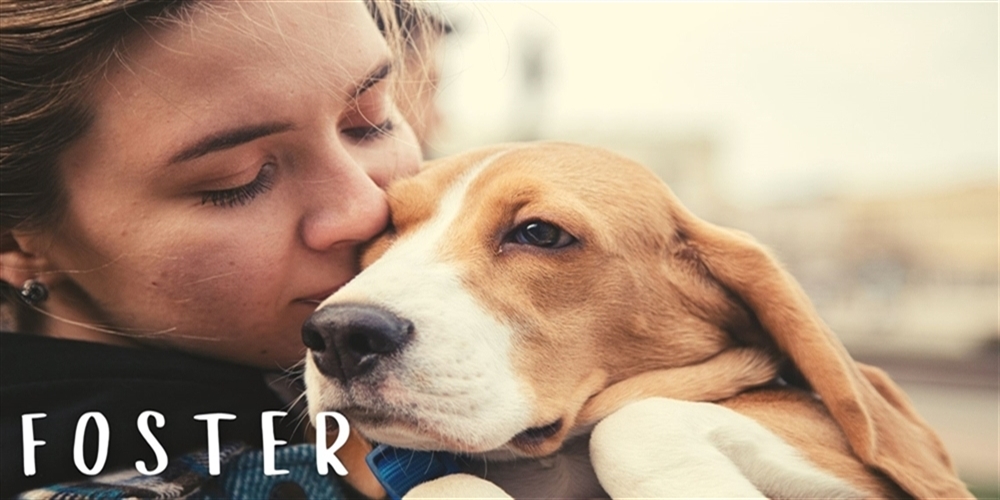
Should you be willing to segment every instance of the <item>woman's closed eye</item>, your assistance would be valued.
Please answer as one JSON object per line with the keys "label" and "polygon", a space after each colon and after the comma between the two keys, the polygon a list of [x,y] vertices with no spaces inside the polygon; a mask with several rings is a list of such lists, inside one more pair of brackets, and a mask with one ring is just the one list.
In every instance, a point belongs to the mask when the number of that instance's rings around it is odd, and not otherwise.
{"label": "woman's closed eye", "polygon": [[362,126],[345,128],[342,132],[349,137],[359,142],[372,141],[389,135],[394,130],[394,123],[391,118],[388,118],[381,123]]}
{"label": "woman's closed eye", "polygon": [[257,175],[253,180],[246,184],[228,189],[205,191],[201,193],[202,199],[202,205],[209,203],[218,207],[224,207],[243,206],[249,203],[259,195],[268,191],[273,187],[277,167],[274,162],[266,162],[260,169]]}

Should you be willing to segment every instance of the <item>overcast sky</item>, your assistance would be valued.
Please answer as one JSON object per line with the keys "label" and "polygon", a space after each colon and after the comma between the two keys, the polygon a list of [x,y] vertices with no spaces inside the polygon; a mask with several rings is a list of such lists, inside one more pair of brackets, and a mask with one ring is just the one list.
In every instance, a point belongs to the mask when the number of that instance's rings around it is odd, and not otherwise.
{"label": "overcast sky", "polygon": [[718,188],[737,202],[767,205],[817,193],[882,194],[998,180],[998,12],[996,3],[769,3],[743,4],[695,3],[489,3],[444,5],[461,29],[449,44],[442,103],[459,144],[500,141],[520,100],[518,53],[531,39],[546,50],[547,76],[539,117],[544,134],[555,137],[582,128],[663,132],[665,137],[699,134],[709,137],[716,149],[713,167]]}

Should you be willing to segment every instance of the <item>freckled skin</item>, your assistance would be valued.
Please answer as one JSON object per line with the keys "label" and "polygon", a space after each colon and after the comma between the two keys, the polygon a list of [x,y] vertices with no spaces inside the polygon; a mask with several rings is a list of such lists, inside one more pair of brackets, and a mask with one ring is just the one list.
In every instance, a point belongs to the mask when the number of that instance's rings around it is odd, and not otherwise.
{"label": "freckled skin", "polygon": [[[43,333],[62,337],[176,349],[270,369],[289,366],[301,360],[300,326],[316,305],[303,299],[336,289],[357,273],[357,247],[383,230],[389,216],[383,188],[394,178],[415,173],[420,158],[416,140],[394,106],[385,80],[355,98],[350,92],[391,56],[363,2],[222,3],[207,8],[196,6],[189,21],[137,33],[122,53],[128,67],[112,63],[105,80],[92,91],[93,125],[62,156],[60,166],[68,191],[66,216],[54,230],[38,237],[36,247],[45,251],[52,298],[45,304],[50,314],[119,332],[119,336],[56,321],[47,321]],[[178,150],[221,130],[273,122],[289,123],[289,129],[186,161],[171,163]],[[215,206],[203,194],[251,186],[268,164],[269,186],[241,201]],[[350,130],[393,119],[393,132],[366,142],[357,139]]]}

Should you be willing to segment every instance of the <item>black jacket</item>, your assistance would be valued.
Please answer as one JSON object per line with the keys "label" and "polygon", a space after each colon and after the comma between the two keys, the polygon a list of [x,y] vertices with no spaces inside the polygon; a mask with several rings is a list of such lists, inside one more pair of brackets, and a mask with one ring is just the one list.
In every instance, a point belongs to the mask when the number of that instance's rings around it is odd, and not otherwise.
{"label": "black jacket", "polygon": [[[242,441],[259,447],[261,439],[261,412],[272,410],[283,410],[287,407],[265,383],[263,372],[254,369],[162,350],[146,350],[20,334],[0,333],[0,498],[7,498],[27,489],[53,483],[87,479],[77,469],[73,459],[74,436],[80,415],[93,411],[101,412],[109,421],[109,451],[104,473],[123,467],[134,468],[136,460],[144,460],[150,469],[156,465],[155,455],[137,428],[137,419],[144,410],[154,410],[165,415],[166,426],[157,429],[151,421],[150,429],[170,457],[208,446],[206,422],[194,420],[193,415],[205,413],[229,413],[237,415],[237,420],[220,422],[220,442]],[[34,439],[46,442],[35,449],[36,474],[27,478],[24,473],[22,414],[45,413],[47,417],[33,421]],[[92,467],[97,456],[97,426],[90,420],[85,435],[84,457],[87,465]],[[295,418],[291,414],[276,425],[277,438],[291,441]]]}

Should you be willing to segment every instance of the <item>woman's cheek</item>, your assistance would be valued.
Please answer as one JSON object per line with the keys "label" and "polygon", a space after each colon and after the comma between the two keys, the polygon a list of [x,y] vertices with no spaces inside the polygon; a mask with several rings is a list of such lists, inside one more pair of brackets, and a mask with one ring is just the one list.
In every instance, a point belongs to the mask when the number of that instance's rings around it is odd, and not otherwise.
{"label": "woman's cheek", "polygon": [[208,242],[191,245],[188,251],[173,254],[151,274],[149,291],[162,298],[163,308],[172,309],[162,313],[183,313],[183,318],[197,326],[200,322],[217,328],[216,323],[234,325],[252,321],[254,314],[263,316],[269,313],[268,303],[277,301],[268,299],[268,293],[274,294],[279,287],[265,285],[278,282],[279,265],[266,265],[269,259],[265,255],[252,253],[265,245],[247,248]]}

